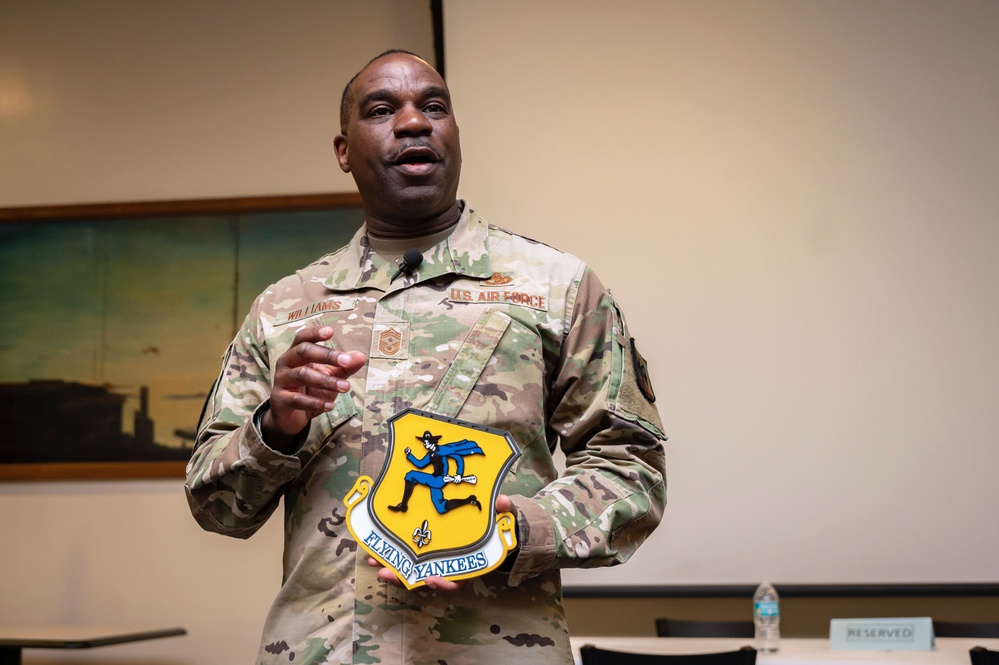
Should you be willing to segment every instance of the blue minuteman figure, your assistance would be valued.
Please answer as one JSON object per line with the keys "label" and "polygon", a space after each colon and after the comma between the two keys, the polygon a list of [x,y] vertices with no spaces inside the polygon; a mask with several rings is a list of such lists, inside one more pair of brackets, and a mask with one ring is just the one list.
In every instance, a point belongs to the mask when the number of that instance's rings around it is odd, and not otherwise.
{"label": "blue minuteman figure", "polygon": [[[476,442],[465,439],[453,443],[438,445],[440,435],[435,436],[426,430],[423,435],[415,437],[421,441],[428,452],[423,458],[417,459],[408,446],[405,450],[406,458],[414,466],[421,469],[431,465],[433,473],[410,471],[405,475],[405,486],[403,499],[400,503],[389,507],[391,511],[404,512],[408,511],[408,502],[417,484],[430,487],[431,500],[438,513],[443,514],[462,505],[470,504],[482,510],[481,505],[474,494],[465,498],[445,499],[442,488],[448,483],[459,484],[464,483],[475,484],[477,479],[474,475],[464,476],[464,455],[485,454]],[[448,475],[449,459],[455,462],[455,475]]]}

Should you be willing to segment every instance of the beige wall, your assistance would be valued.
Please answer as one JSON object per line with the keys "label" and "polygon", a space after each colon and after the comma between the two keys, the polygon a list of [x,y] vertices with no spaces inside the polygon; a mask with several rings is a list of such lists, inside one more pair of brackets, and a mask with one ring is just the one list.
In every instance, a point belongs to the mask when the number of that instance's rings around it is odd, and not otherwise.
{"label": "beige wall", "polygon": [[0,4],[0,170],[0,206],[353,191],[353,183],[331,159],[332,138],[339,130],[338,107],[343,84],[368,59],[386,48],[405,48],[434,59],[429,4],[404,0],[348,1],[294,0],[280,5],[262,0],[204,2],[177,0],[166,4],[149,0],[99,0],[95,2],[11,0]]}
{"label": "beige wall", "polygon": [[[945,135],[996,118],[994,66],[994,3],[882,1],[867,3],[765,2],[447,3],[449,80],[456,93],[466,163],[461,190],[493,221],[585,256],[615,289],[650,357],[671,436],[671,515],[663,545],[649,554],[668,560],[691,543],[714,548],[708,570],[724,572],[744,558],[738,533],[713,542],[710,526],[746,499],[743,489],[710,492],[694,483],[706,466],[749,468],[777,442],[799,442],[802,450],[781,463],[799,470],[801,497],[821,489],[832,502],[849,486],[822,476],[823,456],[838,443],[861,450],[879,431],[877,419],[842,419],[861,407],[850,401],[816,420],[813,406],[859,385],[866,400],[888,389],[861,343],[865,327],[846,332],[847,346],[822,332],[854,300],[830,285],[842,274],[859,293],[873,288],[874,298],[856,314],[879,335],[878,316],[893,296],[849,265],[873,263],[933,294],[932,306],[958,292],[946,319],[981,323],[972,333],[913,315],[912,326],[936,337],[929,346],[898,332],[940,390],[979,389],[961,412],[972,424],[958,442],[974,441],[961,472],[934,457],[924,461],[927,484],[940,466],[977,501],[996,506],[994,482],[962,483],[963,474],[988,473],[981,431],[985,403],[995,404],[995,353],[978,354],[996,329],[994,319],[977,320],[977,294],[989,295],[995,236],[996,133],[959,134],[955,145]],[[430,53],[429,19],[423,2],[170,2],[0,2],[0,206],[339,191],[352,188],[329,154],[341,84],[368,56],[392,45]],[[179,481],[0,484],[0,623],[79,623],[187,626],[189,637],[85,653],[35,652],[26,662],[129,662],[162,665],[252,663],[263,618],[280,576],[280,524],[273,522],[246,543],[201,532],[189,517]],[[676,608],[730,617],[743,611],[727,601],[569,601],[570,620],[581,630],[652,631],[650,615]],[[903,19],[901,50],[881,51],[875,34],[849,54],[850,73],[837,68],[836,51],[809,52],[811,14],[846,7],[818,24],[864,31],[859,10],[868,5],[882,26]],[[909,72],[908,59],[933,78],[909,77],[903,91],[933,113],[907,118],[921,134],[893,131],[894,98],[862,95],[878,82],[865,72]],[[750,64],[766,58],[775,26],[796,36],[799,52],[772,54],[791,68],[763,76]],[[934,274],[937,286],[909,270],[909,258],[938,266],[942,247],[948,269],[962,256],[967,269]],[[948,375],[933,354],[957,345],[981,362],[971,375],[964,355]],[[819,86],[822,73],[859,75],[863,88]],[[920,52],[924,32],[932,44],[961,46],[942,62]],[[834,358],[815,367],[802,338],[818,339]],[[785,354],[823,375],[804,382],[794,365],[771,363]],[[917,414],[944,394],[917,392]],[[665,64],[650,54],[667,45],[681,50]],[[785,623],[796,632],[796,604],[786,604]],[[978,601],[960,601],[952,611],[977,613]],[[935,524],[956,514],[928,507]],[[932,424],[933,435],[950,445],[949,431]],[[887,132],[889,152],[863,150],[881,142]],[[805,93],[777,84],[788,75]],[[836,380],[834,395],[812,388]],[[807,528],[830,511],[806,514]],[[750,535],[755,523],[748,518],[736,527]],[[819,265],[824,275],[792,268]],[[782,308],[787,298],[804,317]],[[899,245],[906,261],[889,258]],[[860,243],[865,254],[842,252]]]}
{"label": "beige wall", "polygon": [[[429,4],[407,0],[352,2],[317,0],[268,1],[102,0],[95,2],[13,0],[0,3],[0,206],[268,195],[354,190],[352,181],[336,167],[331,145],[338,128],[339,97],[346,80],[369,58],[386,48],[405,48],[434,58]],[[254,662],[264,615],[280,583],[281,524],[275,519],[247,542],[202,532],[190,516],[180,481],[0,483],[0,624],[85,624],[107,626],[185,626],[188,637],[84,652],[30,651],[25,663],[64,662],[216,665]],[[53,327],[53,342],[72,332]]]}
{"label": "beige wall", "polygon": [[874,583],[999,582],[999,530],[982,527],[996,522],[999,417],[999,261],[999,67],[999,3],[977,0],[650,0],[557,2],[458,0],[446,4],[447,69],[462,131],[465,161],[460,190],[489,221],[574,252],[590,263],[619,299],[651,369],[668,434],[669,504],[663,524],[632,562],[616,569],[569,571],[567,583],[636,584]]}

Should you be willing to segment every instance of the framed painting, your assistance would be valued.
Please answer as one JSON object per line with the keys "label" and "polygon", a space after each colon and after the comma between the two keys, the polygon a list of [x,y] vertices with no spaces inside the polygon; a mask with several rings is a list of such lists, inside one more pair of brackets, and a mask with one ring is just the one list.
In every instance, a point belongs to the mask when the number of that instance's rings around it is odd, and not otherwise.
{"label": "framed painting", "polygon": [[13,208],[0,209],[0,480],[119,479],[181,477],[192,448],[201,408],[221,367],[221,359],[255,297],[270,284],[347,243],[364,220],[357,194],[319,194],[313,195]]}

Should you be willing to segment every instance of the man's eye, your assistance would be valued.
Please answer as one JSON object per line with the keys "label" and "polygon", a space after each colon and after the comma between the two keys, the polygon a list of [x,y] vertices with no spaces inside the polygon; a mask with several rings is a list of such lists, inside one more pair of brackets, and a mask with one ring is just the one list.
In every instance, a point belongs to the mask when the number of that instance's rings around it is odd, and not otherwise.
{"label": "man's eye", "polygon": [[447,113],[447,108],[443,104],[436,102],[428,104],[425,108],[425,112],[434,113]]}
{"label": "man's eye", "polygon": [[375,107],[367,114],[370,116],[383,116],[390,115],[393,111],[387,107]]}

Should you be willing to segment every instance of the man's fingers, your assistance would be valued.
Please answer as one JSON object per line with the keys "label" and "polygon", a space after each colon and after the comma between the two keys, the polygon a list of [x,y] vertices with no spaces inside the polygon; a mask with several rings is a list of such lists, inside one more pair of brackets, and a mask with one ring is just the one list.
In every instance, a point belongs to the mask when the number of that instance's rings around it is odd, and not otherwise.
{"label": "man's fingers", "polygon": [[307,326],[297,331],[291,346],[295,346],[303,342],[319,343],[331,339],[334,331],[331,326]]}
{"label": "man's fingers", "polygon": [[334,407],[335,397],[331,398],[324,395],[315,395],[310,393],[295,391],[275,391],[270,398],[271,408],[279,412],[286,408],[293,411],[306,411],[309,418],[313,417],[324,411],[331,411]]}
{"label": "man's fingers", "polygon": [[351,355],[316,343],[306,341],[295,344],[284,357],[289,366],[299,366],[314,363],[339,368],[343,366],[350,366],[352,361]]}
{"label": "man's fingers", "polygon": [[381,566],[383,565],[372,557],[368,557],[368,565],[374,567],[380,567],[377,573],[377,577],[381,580],[401,588],[404,586],[401,581],[392,570]]}
{"label": "man's fingers", "polygon": [[279,359],[278,364],[291,368],[304,367],[312,365],[331,369],[333,374],[341,378],[347,378],[365,365],[367,358],[363,352],[356,351],[347,353],[309,342],[302,342],[292,347]]}
{"label": "man's fingers", "polygon": [[365,353],[358,351],[351,351],[353,352],[340,354],[339,365],[347,377],[353,374],[366,364],[367,358]]}
{"label": "man's fingers", "polygon": [[265,440],[286,443],[308,426],[309,421],[322,413],[332,411],[337,397],[351,389],[347,379],[365,365],[367,358],[363,352],[341,352],[324,344],[333,337],[334,329],[329,326],[313,326],[297,330],[291,347],[281,355],[275,365],[273,386],[269,400],[270,406],[261,423]]}
{"label": "man's fingers", "polygon": [[435,591],[442,592],[451,592],[458,591],[466,585],[467,580],[452,581],[441,577],[431,576],[426,579],[426,583],[427,587]]}
{"label": "man's fingers", "polygon": [[[438,576],[431,576],[426,579],[426,586],[434,591],[443,592],[453,592],[461,589],[467,584],[467,580],[452,581]],[[369,556],[367,560],[368,565],[372,567],[379,567],[377,574],[378,578],[395,586],[400,587],[404,586],[395,573],[388,568],[382,566],[382,564],[372,557]]]}
{"label": "man's fingers", "polygon": [[339,372],[325,365],[310,364],[291,369],[287,374],[287,378],[294,380],[294,384],[299,386],[336,393],[344,393],[350,389],[350,383],[339,376]]}
{"label": "man's fingers", "polygon": [[366,363],[367,357],[363,352],[357,351],[348,352],[330,347],[325,344],[333,337],[334,330],[331,326],[304,327],[297,331],[290,347],[279,360],[277,364],[289,367],[300,367],[312,364],[333,368],[337,370],[337,375],[341,378],[347,378],[361,368]]}

